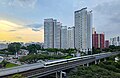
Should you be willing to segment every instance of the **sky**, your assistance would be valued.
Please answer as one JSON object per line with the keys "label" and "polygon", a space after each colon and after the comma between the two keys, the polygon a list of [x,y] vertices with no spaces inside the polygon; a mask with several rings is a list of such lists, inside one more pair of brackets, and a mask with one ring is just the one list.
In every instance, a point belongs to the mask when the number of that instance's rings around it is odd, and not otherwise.
{"label": "sky", "polygon": [[48,18],[52,18],[56,19],[61,22],[62,22],[63,25],[70,26],[74,26],[74,11],[79,10],[85,7],[89,8],[87,9],[93,11],[93,27],[95,27],[97,32],[99,33],[104,32],[105,34],[106,39],[117,36],[120,36],[120,30],[119,32],[120,26],[120,12],[119,8],[120,4],[120,0],[0,0],[0,42],[12,42],[16,41],[23,42],[44,42],[44,19]]}

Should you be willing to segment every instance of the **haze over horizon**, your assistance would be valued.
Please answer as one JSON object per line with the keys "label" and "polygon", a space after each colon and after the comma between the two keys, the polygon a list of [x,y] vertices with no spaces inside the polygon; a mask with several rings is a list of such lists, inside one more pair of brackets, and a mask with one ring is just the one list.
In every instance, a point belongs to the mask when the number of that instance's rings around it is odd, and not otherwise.
{"label": "haze over horizon", "polygon": [[78,10],[85,7],[88,7],[88,10],[93,10],[93,26],[96,28],[97,32],[105,32],[106,39],[108,39],[115,36],[120,36],[119,26],[120,24],[120,12],[119,8],[120,4],[120,0],[100,0],[102,1],[96,0],[56,0],[0,0],[0,41],[17,41],[28,42],[32,41],[37,42],[43,42],[44,38],[44,26],[43,28],[44,19],[49,18],[54,18],[63,23],[63,25],[72,26],[74,25],[74,11]]}

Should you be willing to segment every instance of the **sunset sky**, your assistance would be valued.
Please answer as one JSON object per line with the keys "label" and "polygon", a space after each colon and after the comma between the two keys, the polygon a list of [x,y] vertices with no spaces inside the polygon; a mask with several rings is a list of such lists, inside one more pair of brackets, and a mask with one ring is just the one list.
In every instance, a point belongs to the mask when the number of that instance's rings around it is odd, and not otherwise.
{"label": "sunset sky", "polygon": [[88,7],[88,10],[93,10],[93,25],[99,33],[100,32],[105,32],[106,38],[107,39],[109,39],[111,37],[118,36],[120,32],[120,12],[119,8],[120,4],[120,0],[80,0],[0,0],[0,42],[4,42],[5,41],[9,42],[10,41],[15,42],[13,41],[31,42],[29,41],[38,42],[43,42],[44,38],[43,32],[44,34],[44,29],[43,25],[44,19],[49,18],[54,18],[63,23],[63,25],[72,26],[74,25],[74,11],[77,10],[78,10],[84,7]]}
{"label": "sunset sky", "polygon": [[43,29],[42,29],[39,31],[35,30],[37,31],[35,31],[28,27],[25,27],[21,25],[15,23],[5,20],[0,20],[0,37],[1,41],[8,41],[6,42],[10,41],[14,42],[14,41],[18,42],[16,41],[25,42],[35,41],[35,42],[39,41],[40,42],[41,41],[42,43],[43,39]]}

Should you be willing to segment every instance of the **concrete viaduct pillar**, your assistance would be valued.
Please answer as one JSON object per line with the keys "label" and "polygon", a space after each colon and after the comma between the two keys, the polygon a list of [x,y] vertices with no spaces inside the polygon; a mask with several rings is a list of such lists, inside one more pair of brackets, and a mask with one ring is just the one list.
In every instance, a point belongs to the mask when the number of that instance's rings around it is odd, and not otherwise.
{"label": "concrete viaduct pillar", "polygon": [[59,76],[57,71],[56,74],[56,78],[60,78],[57,76]]}
{"label": "concrete viaduct pillar", "polygon": [[106,62],[106,58],[104,58],[104,62]]}
{"label": "concrete viaduct pillar", "polygon": [[89,63],[81,65],[83,66],[87,66],[88,68],[89,64]]}
{"label": "concrete viaduct pillar", "polygon": [[87,63],[87,67],[89,67],[89,63]]}
{"label": "concrete viaduct pillar", "polygon": [[[95,60],[95,64],[99,64],[101,62],[100,58],[99,60]],[[107,61],[105,57],[104,60],[105,63]]]}
{"label": "concrete viaduct pillar", "polygon": [[95,64],[97,64],[97,60],[95,60]]}
{"label": "concrete viaduct pillar", "polygon": [[85,64],[82,65],[85,66]]}
{"label": "concrete viaduct pillar", "polygon": [[63,78],[63,75],[66,76],[66,72],[60,71],[61,72],[56,72],[56,78]]}
{"label": "concrete viaduct pillar", "polygon": [[99,60],[95,60],[95,64],[99,64],[101,62],[100,59]]}
{"label": "concrete viaduct pillar", "polygon": [[99,58],[98,63],[99,64],[101,62]]}

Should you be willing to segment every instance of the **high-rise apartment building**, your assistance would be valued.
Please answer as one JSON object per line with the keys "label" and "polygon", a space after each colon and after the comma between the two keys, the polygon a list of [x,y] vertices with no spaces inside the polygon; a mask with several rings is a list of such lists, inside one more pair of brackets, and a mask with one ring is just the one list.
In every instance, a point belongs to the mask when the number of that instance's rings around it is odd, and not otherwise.
{"label": "high-rise apartment building", "polygon": [[51,18],[49,19],[45,19],[44,22],[44,48],[60,48],[60,37],[61,23],[60,22],[56,22],[58,21]]}
{"label": "high-rise apartment building", "polygon": [[79,50],[87,53],[87,52],[92,50],[92,11],[87,11],[87,8],[83,8],[83,9],[76,11],[75,12],[75,48]]}
{"label": "high-rise apartment building", "polygon": [[67,44],[68,48],[73,48],[74,50],[75,46],[75,27],[68,27],[67,34]]}
{"label": "high-rise apartment building", "polygon": [[54,46],[53,42],[54,44],[54,21],[51,17],[50,19],[45,19],[44,22],[44,48],[53,48]]}
{"label": "high-rise apartment building", "polygon": [[92,33],[92,47],[97,48],[104,49],[105,47],[105,37],[104,33],[98,34],[97,35],[96,30],[93,35]]}
{"label": "high-rise apartment building", "polygon": [[[103,49],[105,48],[105,35],[106,34],[102,33],[100,35],[100,48]],[[98,38],[99,40],[99,37]]]}
{"label": "high-rise apartment building", "polygon": [[61,28],[62,24],[60,22],[56,22],[54,26],[54,48],[56,48],[60,49],[60,38]]}
{"label": "high-rise apartment building", "polygon": [[62,26],[61,29],[61,49],[67,49],[67,26]]}

